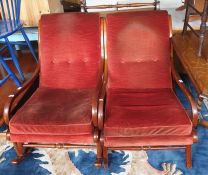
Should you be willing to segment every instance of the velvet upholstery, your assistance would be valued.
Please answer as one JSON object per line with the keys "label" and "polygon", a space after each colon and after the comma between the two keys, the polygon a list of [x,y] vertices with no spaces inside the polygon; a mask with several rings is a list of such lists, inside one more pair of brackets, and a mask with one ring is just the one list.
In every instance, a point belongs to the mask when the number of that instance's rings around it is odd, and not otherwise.
{"label": "velvet upholstery", "polygon": [[33,134],[66,135],[73,135],[88,134],[92,132],[91,120],[91,116],[92,90],[86,90],[80,89],[73,90],[59,89],[39,88],[27,102],[16,114],[11,120],[9,125],[11,133],[20,134]]}
{"label": "velvet upholstery", "polygon": [[29,142],[52,143],[70,143],[74,144],[79,143],[88,144],[89,142],[93,145],[93,135],[94,129],[92,121],[92,99],[96,99],[98,81],[101,64],[100,43],[100,21],[99,14],[95,13],[91,14],[77,13],[67,13],[65,14],[60,14],[42,15],[40,22],[39,45],[40,67],[40,85],[39,87],[30,98],[17,112],[12,118],[9,123],[11,141],[16,142]]}
{"label": "velvet upholstery", "polygon": [[108,147],[137,146],[147,146],[188,145],[193,144],[192,123],[185,110],[177,98],[172,88],[171,65],[170,57],[169,20],[167,11],[145,11],[141,12],[120,13],[107,15],[106,36],[108,67],[108,77],[106,91],[106,103],[104,129],[104,146]]}
{"label": "velvet upholstery", "polygon": [[131,88],[135,89],[160,88],[171,88],[171,77],[170,60],[169,62],[170,54],[169,29],[168,22],[168,16],[167,12],[163,11],[155,15],[155,11],[150,11],[146,12],[131,12],[112,14],[107,15],[107,47],[108,69],[108,87],[113,88]]}
{"label": "velvet upholstery", "polygon": [[154,136],[128,137],[105,137],[104,142],[104,146],[109,147],[127,147],[152,146],[174,146],[185,145],[189,145],[193,144],[193,136],[191,135],[182,135],[184,136],[172,135],[167,136],[163,135],[159,135],[161,136]]}
{"label": "velvet upholstery", "polygon": [[100,21],[98,13],[93,14],[75,13],[67,13],[65,14],[42,15],[40,22],[40,47],[40,53],[41,73],[40,86],[46,87],[57,88],[86,88],[95,87],[98,77],[99,67],[101,55],[100,52]]}
{"label": "velvet upholstery", "polygon": [[90,133],[91,134],[77,135],[54,135],[32,134],[11,134],[10,137],[13,142],[17,142],[36,143],[47,143],[45,144],[52,143],[66,143],[86,145],[92,145],[94,141],[93,140],[92,134]]}
{"label": "velvet upholstery", "polygon": [[142,136],[173,135],[190,135],[192,131],[192,123],[187,116],[185,111],[172,90],[170,89],[166,89],[144,90],[110,90],[109,88],[107,98],[107,110],[106,114],[107,118],[105,122],[105,130],[104,135],[107,137],[133,137]]}

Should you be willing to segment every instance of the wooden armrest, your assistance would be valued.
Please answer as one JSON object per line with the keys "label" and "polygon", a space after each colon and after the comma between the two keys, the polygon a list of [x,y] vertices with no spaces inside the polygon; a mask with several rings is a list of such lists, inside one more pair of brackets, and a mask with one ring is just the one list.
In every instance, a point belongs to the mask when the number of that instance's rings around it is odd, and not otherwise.
{"label": "wooden armrest", "polygon": [[[198,116],[198,112],[197,105],[192,96],[190,92],[189,92],[184,84],[184,83],[178,72],[176,70],[174,65],[173,56],[173,46],[171,43],[171,67],[172,75],[177,84],[184,94],[188,100],[190,105],[192,109],[192,121],[195,128],[198,124],[198,120],[199,120]],[[169,16],[169,23],[170,37],[170,41],[172,38],[172,19],[170,15]]]}
{"label": "wooden armrest", "polygon": [[104,112],[105,103],[106,89],[106,83],[107,85],[106,81],[104,81],[101,91],[99,98],[98,107],[98,126],[99,130],[102,130],[103,129],[104,121],[104,114],[105,110]]}
{"label": "wooden armrest", "polygon": [[4,121],[7,125],[9,124],[10,116],[11,113],[14,108],[13,104],[16,99],[16,103],[15,107],[19,103],[22,98],[20,96],[27,92],[33,84],[37,78],[38,78],[40,69],[39,64],[38,64],[34,74],[33,74],[32,78],[25,83],[24,83],[22,87],[17,88],[16,92],[12,95],[10,95],[9,94],[8,99],[4,107],[3,117]]}
{"label": "wooden armrest", "polygon": [[172,75],[177,84],[184,94],[188,100],[190,105],[192,109],[192,121],[195,128],[198,124],[198,119],[199,121],[198,114],[197,105],[193,98],[191,94],[187,89],[184,83],[179,74],[175,69],[174,64],[172,59]]}
{"label": "wooden armrest", "polygon": [[98,127],[98,102],[100,91],[102,84],[102,76],[99,76],[99,80],[97,86],[95,90],[95,93],[93,94],[92,101],[92,119],[94,127]]}
{"label": "wooden armrest", "polygon": [[100,29],[101,27],[101,50],[102,64],[102,69],[99,70],[102,70],[102,74],[101,78],[102,82],[99,87],[98,101],[97,105],[97,126],[99,130],[101,130],[103,129],[104,117],[104,106],[106,89],[107,77],[107,61],[105,56],[106,56],[106,23],[105,18],[101,18],[100,25],[101,25]]}

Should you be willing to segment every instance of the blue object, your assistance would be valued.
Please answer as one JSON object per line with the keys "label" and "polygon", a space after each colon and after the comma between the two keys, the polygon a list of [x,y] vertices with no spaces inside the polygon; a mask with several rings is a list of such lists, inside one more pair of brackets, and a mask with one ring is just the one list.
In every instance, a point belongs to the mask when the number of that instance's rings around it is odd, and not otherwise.
{"label": "blue object", "polygon": [[[15,51],[12,45],[13,44],[19,44],[17,43],[11,43],[8,38],[10,36],[17,32],[17,31],[21,33],[33,56],[36,62],[38,62],[38,60],[34,50],[25,32],[23,27],[23,23],[20,20],[20,14],[21,0],[0,0],[1,12],[2,20],[0,20],[0,40],[3,40],[7,47],[9,51],[11,56],[11,60],[14,62],[16,69],[17,69],[21,79],[21,81],[24,81],[24,75],[22,71],[15,53]],[[8,60],[8,59],[9,58],[5,59]]]}
{"label": "blue object", "polygon": [[109,153],[109,165],[108,169],[102,168],[104,167],[99,168],[95,167],[94,163],[96,159],[96,155],[95,152],[91,151],[87,152],[82,150],[78,150],[78,154],[76,156],[75,151],[70,150],[68,154],[69,154],[70,159],[82,175],[106,175],[119,174],[126,171],[126,170],[123,166],[131,162],[128,161],[129,155],[130,154],[125,154],[125,152],[123,151],[113,151]]}
{"label": "blue object", "polygon": [[12,160],[15,158],[16,154],[14,148],[9,148],[8,146],[7,151],[6,151],[1,155],[0,156],[1,161],[0,166],[0,174],[3,175],[51,175],[52,173],[48,171],[48,170],[44,168],[45,167],[43,166],[48,164],[47,160],[45,161],[41,160],[41,157],[43,160],[44,155],[40,153],[33,152],[28,156],[26,158],[26,160],[25,160],[18,165],[15,166],[11,164],[11,160]]}
{"label": "blue object", "polygon": [[[161,150],[155,151],[150,151],[152,150],[147,151],[148,155],[148,159],[150,164],[157,169],[163,170],[161,169],[161,164],[165,162],[166,163],[175,163],[180,170],[185,174],[183,175],[199,175],[199,174],[203,175],[207,175],[208,167],[207,168],[208,156],[208,130],[198,125],[197,129],[197,133],[199,140],[197,143],[192,146],[193,167],[194,168],[188,169],[186,168],[185,161],[185,151],[183,150],[165,150],[159,151]],[[186,109],[190,109],[190,107],[187,100],[180,89],[177,86],[176,91],[176,93],[180,100],[183,105]],[[192,83],[190,81],[187,76],[183,75],[182,78],[184,82],[191,92],[193,96],[197,99],[197,94]],[[208,112],[208,110],[203,103],[202,108],[202,116],[203,114]]]}
{"label": "blue object", "polygon": [[4,60],[2,56],[0,56],[0,63],[7,72],[9,74],[6,76],[1,80],[0,81],[0,86],[4,84],[7,80],[7,79],[11,77],[11,78],[19,88],[21,85],[20,81],[18,79],[14,73],[13,73]]}
{"label": "blue object", "polygon": [[[3,69],[6,70],[7,74],[8,75],[4,76],[2,80],[0,80],[0,86],[2,86],[7,80],[8,79],[11,77],[11,78],[19,88],[21,85],[21,84],[17,77],[16,76],[9,67],[6,63],[5,61],[5,57],[4,59],[0,54],[0,63]],[[6,47],[4,47],[0,49],[1,50],[2,50]]]}
{"label": "blue object", "polygon": [[166,163],[173,163],[177,165],[177,169],[180,169],[183,173],[183,175],[207,175],[208,173],[208,169],[207,165],[208,159],[208,145],[207,147],[208,141],[208,131],[207,129],[200,126],[197,129],[198,136],[199,138],[199,142],[193,145],[192,148],[193,166],[191,169],[187,169],[185,163],[185,151],[183,150],[165,150],[159,151],[161,150],[155,151],[148,151],[148,160],[149,162],[154,168],[162,170],[161,168],[161,164],[165,162]]}

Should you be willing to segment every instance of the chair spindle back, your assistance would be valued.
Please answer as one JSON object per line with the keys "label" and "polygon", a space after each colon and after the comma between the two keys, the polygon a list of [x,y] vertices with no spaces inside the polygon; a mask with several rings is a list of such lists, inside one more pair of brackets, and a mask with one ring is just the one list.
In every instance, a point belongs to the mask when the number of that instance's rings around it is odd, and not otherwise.
{"label": "chair spindle back", "polygon": [[19,24],[20,26],[20,14],[21,0],[0,0],[0,7],[1,5],[0,10],[2,19],[4,27],[7,32],[12,30],[8,30],[10,29],[14,29],[18,27]]}

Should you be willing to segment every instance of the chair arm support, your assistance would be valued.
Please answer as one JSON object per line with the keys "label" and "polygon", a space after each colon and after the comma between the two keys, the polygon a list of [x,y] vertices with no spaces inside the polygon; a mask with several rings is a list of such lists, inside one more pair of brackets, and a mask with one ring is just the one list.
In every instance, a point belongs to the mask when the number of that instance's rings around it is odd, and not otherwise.
{"label": "chair arm support", "polygon": [[197,105],[193,98],[191,94],[187,89],[184,84],[182,79],[181,78],[179,74],[175,69],[173,62],[172,63],[172,75],[177,84],[187,98],[192,109],[192,120],[194,127],[196,127],[198,123],[198,114]]}
{"label": "chair arm support", "polygon": [[93,96],[92,103],[92,120],[94,127],[98,127],[98,121],[97,117],[98,119],[98,113],[97,115],[98,111],[98,108],[97,110],[98,106],[98,100],[97,102],[98,96],[98,92],[96,91]]}
{"label": "chair arm support", "polygon": [[94,127],[98,127],[98,103],[101,90],[103,83],[103,61],[100,66],[99,72],[98,75],[98,83],[97,83],[95,91],[92,98],[92,120]]}
{"label": "chair arm support", "polygon": [[106,81],[104,81],[101,91],[99,98],[98,107],[98,126],[99,130],[102,130],[103,129],[104,121],[104,115],[105,109],[104,111],[105,107],[104,109],[105,104],[106,88]]}
{"label": "chair arm support", "polygon": [[10,95],[9,94],[8,99],[4,107],[3,116],[3,117],[5,124],[9,125],[9,122],[12,109],[14,101],[16,100],[16,106],[22,98],[20,97],[25,93],[23,92],[27,92],[31,86],[32,86],[35,81],[39,76],[39,74],[40,68],[38,63],[36,70],[35,71],[35,72],[30,80],[25,83],[24,83],[22,87],[17,88],[16,92],[12,95]]}

